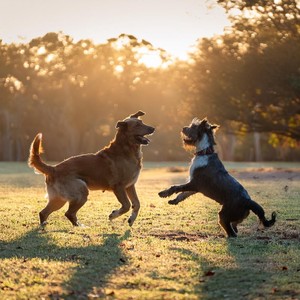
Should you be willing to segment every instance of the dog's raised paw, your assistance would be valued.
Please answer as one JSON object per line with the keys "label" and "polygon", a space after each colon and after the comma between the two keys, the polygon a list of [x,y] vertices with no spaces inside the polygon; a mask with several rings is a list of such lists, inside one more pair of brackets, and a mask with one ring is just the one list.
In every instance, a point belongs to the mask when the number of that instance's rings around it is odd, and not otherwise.
{"label": "dog's raised paw", "polygon": [[158,194],[161,198],[165,198],[169,196],[170,194],[169,195],[169,190],[165,190],[158,193]]}
{"label": "dog's raised paw", "polygon": [[134,222],[131,217],[129,217],[128,222],[128,223],[131,228]]}
{"label": "dog's raised paw", "polygon": [[109,216],[109,220],[111,221],[119,216],[118,211],[119,210],[113,210]]}
{"label": "dog's raised paw", "polygon": [[172,205],[176,205],[180,202],[178,202],[177,199],[173,199],[175,200],[170,200],[169,199],[168,204]]}

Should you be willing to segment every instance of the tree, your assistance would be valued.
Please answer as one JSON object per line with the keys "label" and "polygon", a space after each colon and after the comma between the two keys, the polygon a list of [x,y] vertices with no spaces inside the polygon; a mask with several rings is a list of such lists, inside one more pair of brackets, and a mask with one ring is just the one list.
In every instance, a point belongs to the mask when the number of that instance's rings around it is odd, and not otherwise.
{"label": "tree", "polygon": [[[160,153],[171,159],[175,159],[177,153],[165,151],[164,145],[172,145],[173,138],[178,136],[178,130],[172,132],[173,116],[170,110],[177,111],[173,104],[178,102],[180,96],[174,90],[175,82],[172,69],[164,68],[169,63],[170,57],[164,50],[155,48],[152,44],[144,40],[139,40],[131,35],[123,34],[116,38],[109,39],[105,44],[95,44],[89,40],[81,40],[75,43],[72,38],[62,33],[50,32],[43,36],[35,38],[27,44],[0,44],[0,102],[1,106],[0,117],[0,139],[1,145],[0,160],[25,160],[28,154],[29,144],[37,132],[43,132],[47,158],[53,160],[60,160],[71,155],[97,150],[106,145],[113,136],[115,130],[114,126],[117,121],[138,110],[145,110],[150,117],[154,125],[160,124],[167,136],[158,133],[157,137],[162,143],[156,144],[147,151],[154,158],[161,157]],[[145,58],[156,60],[162,67],[151,67]]]}
{"label": "tree", "polygon": [[300,61],[300,49],[299,28],[296,23],[299,16],[296,1],[277,1],[219,1],[227,10],[230,15],[234,8],[239,9],[241,14],[231,15],[232,27],[222,36],[201,40],[197,51],[194,56],[195,63],[191,72],[194,108],[209,116],[214,115],[214,119],[221,122],[232,121],[229,128],[249,132],[265,132],[278,134],[292,140],[300,140],[300,75],[299,71]]}

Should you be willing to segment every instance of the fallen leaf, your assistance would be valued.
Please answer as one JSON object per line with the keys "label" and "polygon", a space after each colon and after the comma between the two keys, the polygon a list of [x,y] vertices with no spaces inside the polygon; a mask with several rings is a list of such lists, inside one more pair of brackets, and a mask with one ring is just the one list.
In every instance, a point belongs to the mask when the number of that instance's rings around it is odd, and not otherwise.
{"label": "fallen leaf", "polygon": [[214,271],[210,270],[206,272],[203,274],[206,276],[212,276],[216,273]]}
{"label": "fallen leaf", "polygon": [[115,292],[113,290],[111,291],[108,290],[106,293],[107,296],[111,296],[115,295]]}

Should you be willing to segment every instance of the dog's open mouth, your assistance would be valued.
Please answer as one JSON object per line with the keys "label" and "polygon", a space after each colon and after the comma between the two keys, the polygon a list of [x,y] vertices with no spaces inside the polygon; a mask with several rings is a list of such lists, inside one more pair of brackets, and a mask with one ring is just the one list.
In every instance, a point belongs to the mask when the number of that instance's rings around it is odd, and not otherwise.
{"label": "dog's open mouth", "polygon": [[189,145],[194,144],[194,140],[190,137],[186,135],[182,132],[182,139],[185,144]]}
{"label": "dog's open mouth", "polygon": [[184,143],[188,145],[194,144],[195,141],[194,140],[192,137],[191,138],[189,133],[190,131],[188,127],[184,127],[181,132],[181,136]]}
{"label": "dog's open mouth", "polygon": [[144,136],[140,135],[136,135],[135,138],[138,143],[139,144],[148,145],[150,142],[150,140]]}
{"label": "dog's open mouth", "polygon": [[193,144],[193,140],[188,138],[184,138],[183,140],[185,144],[189,144],[187,145]]}
{"label": "dog's open mouth", "polygon": [[194,145],[194,141],[192,139],[188,138],[184,138],[183,140],[185,144],[190,145]]}

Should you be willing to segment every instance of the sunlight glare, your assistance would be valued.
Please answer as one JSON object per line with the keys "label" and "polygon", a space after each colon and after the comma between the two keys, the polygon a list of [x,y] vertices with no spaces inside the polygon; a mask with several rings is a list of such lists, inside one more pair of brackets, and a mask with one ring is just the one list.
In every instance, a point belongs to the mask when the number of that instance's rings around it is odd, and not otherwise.
{"label": "sunlight glare", "polygon": [[37,51],[37,55],[42,55],[46,53],[46,49],[45,46],[41,46]]}
{"label": "sunlight glare", "polygon": [[159,68],[162,64],[162,60],[159,55],[147,54],[149,55],[145,55],[138,60],[139,63],[144,65],[149,68]]}
{"label": "sunlight glare", "polygon": [[49,53],[51,54],[47,55],[46,59],[45,57],[45,62],[50,63],[52,61],[54,61],[52,60],[56,57],[55,56],[53,53]]}
{"label": "sunlight glare", "polygon": [[113,47],[117,50],[119,50],[130,44],[130,40],[127,36],[123,36],[123,37],[120,38],[120,37],[115,41],[113,43]]}
{"label": "sunlight glare", "polygon": [[124,71],[124,67],[120,65],[118,65],[115,67],[115,71],[119,73],[122,73]]}
{"label": "sunlight glare", "polygon": [[160,68],[163,62],[159,51],[149,50],[149,48],[147,47],[141,47],[137,50],[138,62],[140,64],[144,64],[146,67],[151,68]]}

